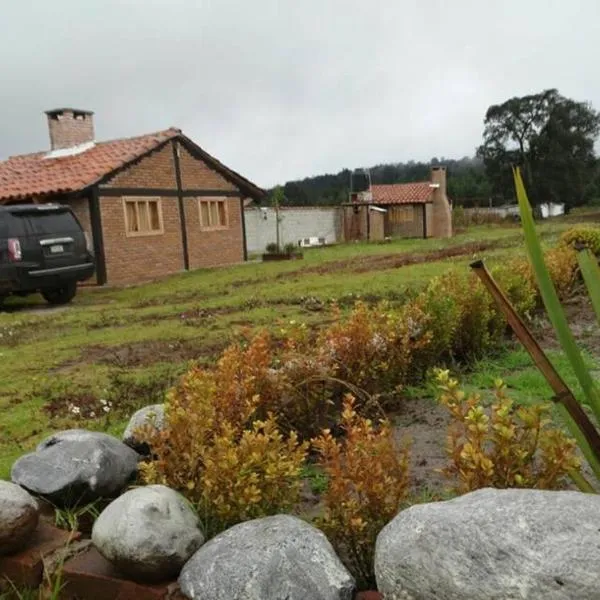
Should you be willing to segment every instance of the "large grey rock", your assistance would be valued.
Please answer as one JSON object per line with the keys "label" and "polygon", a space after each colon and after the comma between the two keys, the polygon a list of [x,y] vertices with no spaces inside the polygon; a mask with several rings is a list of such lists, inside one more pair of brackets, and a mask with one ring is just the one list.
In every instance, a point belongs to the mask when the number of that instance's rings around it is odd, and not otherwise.
{"label": "large grey rock", "polygon": [[164,404],[155,404],[143,408],[134,413],[129,422],[123,435],[123,442],[131,447],[141,454],[146,455],[150,453],[150,448],[147,440],[144,436],[144,431],[139,429],[148,427],[157,431],[162,431],[164,427]]}
{"label": "large grey rock", "polygon": [[133,579],[148,582],[159,582],[177,576],[185,563],[204,542],[204,537],[198,526],[198,519],[181,495],[166,486],[158,485],[151,485],[130,490],[109,504],[95,522],[92,532],[92,541],[101,554],[125,575]]}
{"label": "large grey rock", "polygon": [[556,492],[532,490],[505,490],[483,489],[449,501],[417,505],[403,511],[380,532],[376,543],[375,570],[378,588],[386,600],[525,600],[597,600],[600,596],[600,496],[575,492]]}
{"label": "large grey rock", "polygon": [[58,433],[44,440],[37,448],[35,452],[23,456],[14,463],[11,474],[12,481],[22,486],[32,493],[44,497],[57,505],[73,505],[84,502],[89,502],[101,497],[113,497],[123,490],[136,471],[139,455],[119,440],[107,434],[76,429]]}
{"label": "large grey rock", "polygon": [[39,508],[35,499],[24,489],[10,482],[0,481],[0,555],[11,554],[20,550],[26,545],[30,536],[36,528],[39,520]]}
{"label": "large grey rock", "polygon": [[214,538],[199,549],[183,568],[179,580],[182,592],[189,598],[208,600],[352,600],[355,583],[353,579],[334,552],[333,548],[323,533],[300,519],[287,515],[279,515],[250,521],[235,526]]}

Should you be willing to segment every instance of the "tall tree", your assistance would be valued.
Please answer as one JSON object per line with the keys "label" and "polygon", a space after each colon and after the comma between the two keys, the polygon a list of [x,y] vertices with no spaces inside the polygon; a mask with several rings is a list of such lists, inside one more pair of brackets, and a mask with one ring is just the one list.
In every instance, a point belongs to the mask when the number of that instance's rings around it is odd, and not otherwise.
{"label": "tall tree", "polygon": [[537,94],[512,98],[501,104],[488,107],[484,122],[483,144],[478,148],[478,155],[483,159],[488,177],[496,193],[505,197],[512,197],[511,165],[521,165],[528,188],[529,196],[534,205],[551,200],[564,202],[568,208],[584,202],[591,183],[595,176],[596,158],[594,152],[594,142],[600,130],[600,115],[588,104],[571,100],[560,95],[556,89],[550,89]]}

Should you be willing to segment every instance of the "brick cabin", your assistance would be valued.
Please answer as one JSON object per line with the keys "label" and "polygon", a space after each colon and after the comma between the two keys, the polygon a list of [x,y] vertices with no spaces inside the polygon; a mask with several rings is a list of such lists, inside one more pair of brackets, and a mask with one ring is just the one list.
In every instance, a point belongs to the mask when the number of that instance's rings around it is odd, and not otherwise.
{"label": "brick cabin", "polygon": [[59,202],[71,206],[92,242],[97,266],[96,283],[116,285],[129,284],[197,268],[239,263],[246,259],[243,207],[250,199],[259,200],[265,195],[265,191],[224,165],[175,128],[141,136],[96,143],[94,133],[93,112],[64,108],[47,111],[51,146],[50,151],[11,157],[0,163],[0,204],[32,202]]}
{"label": "brick cabin", "polygon": [[371,185],[364,191],[351,193],[349,202],[343,205],[344,215],[344,233],[346,241],[357,240],[366,240],[375,241],[382,240],[386,237],[452,237],[451,207],[446,192],[446,167],[436,166],[431,168],[431,180],[422,182],[382,185]]}

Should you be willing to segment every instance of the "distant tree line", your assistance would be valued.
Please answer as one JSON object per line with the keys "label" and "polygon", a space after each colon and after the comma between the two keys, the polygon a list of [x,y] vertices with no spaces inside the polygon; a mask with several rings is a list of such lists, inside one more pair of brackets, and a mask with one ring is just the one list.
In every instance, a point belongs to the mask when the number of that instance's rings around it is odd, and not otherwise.
{"label": "distant tree line", "polygon": [[[374,166],[369,169],[372,184],[404,183],[429,180],[431,165],[443,164],[447,169],[448,195],[463,206],[487,205],[491,192],[491,187],[486,176],[483,160],[476,158],[465,157],[460,159],[433,158],[428,162],[387,163]],[[326,174],[288,182],[283,187],[286,205],[338,205],[349,200],[351,170],[345,169],[335,174]]]}
{"label": "distant tree line", "polygon": [[[372,184],[405,183],[429,179],[431,165],[444,164],[447,169],[448,194],[454,204],[466,207],[496,205],[514,201],[511,166],[518,165],[522,168],[530,198],[534,204],[549,202],[565,203],[567,209],[600,199],[600,161],[596,155],[594,146],[600,132],[600,115],[589,104],[562,97],[555,88],[532,95],[512,98],[501,104],[490,106],[485,114],[483,140],[474,157],[464,157],[460,159],[434,158],[427,162],[387,163],[369,168]],[[288,182],[282,187],[286,205],[338,205],[349,200],[351,170],[345,169],[335,174],[326,174]]]}

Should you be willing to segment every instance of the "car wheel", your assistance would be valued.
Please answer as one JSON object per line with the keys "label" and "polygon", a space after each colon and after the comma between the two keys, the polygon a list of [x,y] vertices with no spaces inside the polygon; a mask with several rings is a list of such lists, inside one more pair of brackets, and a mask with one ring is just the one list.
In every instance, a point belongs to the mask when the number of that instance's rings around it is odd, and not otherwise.
{"label": "car wheel", "polygon": [[75,297],[77,288],[76,283],[69,283],[62,287],[41,291],[42,295],[49,304],[60,305],[69,303]]}

